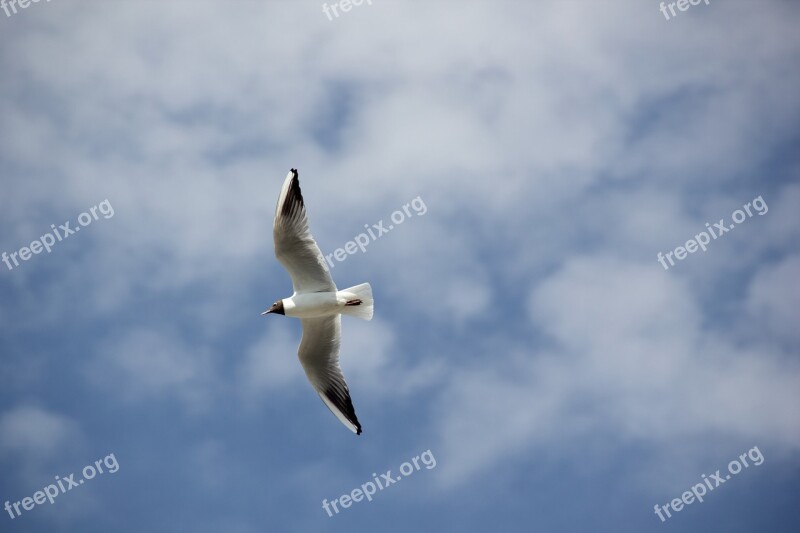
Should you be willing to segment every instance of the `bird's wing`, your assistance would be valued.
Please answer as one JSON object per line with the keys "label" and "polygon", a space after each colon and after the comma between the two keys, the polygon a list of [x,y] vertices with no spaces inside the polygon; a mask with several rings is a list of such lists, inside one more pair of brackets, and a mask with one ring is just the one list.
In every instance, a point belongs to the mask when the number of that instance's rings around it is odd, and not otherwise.
{"label": "bird's wing", "polygon": [[301,320],[303,331],[302,339],[298,351],[299,358],[308,379],[323,401],[335,416],[347,427],[357,435],[361,435],[361,426],[356,416],[348,388],[339,364],[339,356],[341,325],[341,315]]}
{"label": "bird's wing", "polygon": [[337,289],[330,275],[328,267],[320,250],[309,230],[307,215],[299,184],[298,173],[293,168],[286,177],[277,205],[273,228],[273,233],[276,257],[288,272],[291,278],[295,292],[333,292]]}

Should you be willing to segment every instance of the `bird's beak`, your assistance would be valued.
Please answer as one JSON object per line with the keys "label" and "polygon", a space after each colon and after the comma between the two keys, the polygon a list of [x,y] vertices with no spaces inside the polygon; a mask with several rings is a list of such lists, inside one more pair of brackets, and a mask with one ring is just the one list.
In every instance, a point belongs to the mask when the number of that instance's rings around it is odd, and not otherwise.
{"label": "bird's beak", "polygon": [[279,301],[274,304],[267,310],[261,313],[262,317],[267,314],[274,313],[282,315],[284,314],[284,306],[282,301]]}

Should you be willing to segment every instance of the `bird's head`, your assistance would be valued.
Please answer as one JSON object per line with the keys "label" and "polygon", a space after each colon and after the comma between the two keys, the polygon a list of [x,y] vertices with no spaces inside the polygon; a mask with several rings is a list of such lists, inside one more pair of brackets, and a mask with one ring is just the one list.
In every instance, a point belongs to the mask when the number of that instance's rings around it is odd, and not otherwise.
{"label": "bird's head", "polygon": [[273,313],[283,315],[285,314],[283,300],[278,300],[267,310],[261,313],[262,316],[268,314]]}

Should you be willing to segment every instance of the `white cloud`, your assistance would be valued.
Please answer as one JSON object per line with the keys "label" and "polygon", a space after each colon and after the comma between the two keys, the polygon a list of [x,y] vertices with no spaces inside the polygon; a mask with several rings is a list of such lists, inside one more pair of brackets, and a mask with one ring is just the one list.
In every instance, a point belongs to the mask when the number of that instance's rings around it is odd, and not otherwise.
{"label": "white cloud", "polygon": [[778,339],[796,346],[800,339],[800,332],[797,327],[800,321],[800,256],[796,254],[785,259],[775,266],[762,269],[750,285],[747,303],[747,307],[751,318],[765,330]]}
{"label": "white cloud", "polygon": [[105,340],[85,369],[86,376],[95,386],[120,400],[130,402],[146,402],[164,398],[177,398],[191,411],[203,411],[209,408],[224,385],[217,375],[218,364],[206,349],[188,345],[175,334],[144,328],[135,328],[126,332],[117,340]]}
{"label": "white cloud", "polygon": [[[270,220],[280,181],[289,167],[300,166],[316,236],[336,246],[418,194],[424,198],[430,212],[387,235],[334,270],[337,277],[359,272],[400,312],[437,325],[457,323],[465,339],[442,357],[453,370],[444,373],[437,358],[414,367],[396,347],[404,332],[388,321],[344,324],[343,367],[364,394],[383,400],[444,380],[432,422],[442,439],[441,468],[453,483],[536,446],[568,451],[588,435],[611,433],[614,442],[646,442],[665,454],[678,442],[696,457],[708,429],[790,450],[799,435],[795,416],[799,373],[773,337],[795,344],[798,187],[779,187],[760,173],[786,140],[794,138],[800,113],[797,8],[792,2],[725,2],[667,24],[653,5],[630,1],[589,8],[577,2],[493,3],[418,2],[377,4],[330,24],[316,5],[200,2],[191,3],[50,4],[24,25],[15,22],[2,37],[15,42],[0,51],[4,71],[0,157],[14,172],[2,177],[14,194],[0,196],[5,249],[17,249],[53,222],[50,212],[68,218],[107,196],[117,210],[114,219],[68,250],[92,259],[63,261],[64,271],[47,286],[49,321],[73,315],[69,287],[93,287],[95,314],[121,313],[139,295],[170,297],[187,288],[205,287],[202,308],[191,307],[212,340],[222,339],[241,315],[230,312],[254,284],[288,282],[271,255]],[[105,343],[88,370],[96,385],[131,401],[176,397],[189,407],[208,406],[224,385],[210,347],[145,325]],[[254,398],[306,383],[296,357],[297,330],[274,321],[246,353],[233,381]],[[529,339],[494,331],[492,354],[471,354],[492,365],[473,368],[456,355],[475,348],[467,327],[480,327],[481,310],[515,286],[530,304]],[[665,273],[654,258],[757,194],[764,194],[771,213],[748,222],[708,251]],[[717,303],[756,319],[751,328],[712,323]],[[744,300],[711,282],[734,273],[750,283]],[[322,125],[336,129],[336,147],[324,146],[319,139]],[[781,254],[772,267],[759,269],[764,253]],[[744,182],[756,194],[740,197],[739,190]],[[335,120],[325,114],[343,109],[346,116]],[[347,101],[336,102],[337,83]]]}
{"label": "white cloud", "polygon": [[714,435],[725,435],[728,442],[763,445],[786,452],[797,449],[800,425],[793,411],[800,385],[800,366],[788,364],[780,351],[763,346],[758,349],[732,345],[717,334],[703,329],[704,315],[688,285],[653,265],[639,265],[601,257],[589,257],[572,260],[537,287],[530,297],[533,325],[552,339],[554,349],[529,353],[520,344],[506,356],[493,362],[493,370],[466,368],[456,374],[440,400],[442,457],[448,457],[444,482],[457,483],[482,470],[518,456],[523,450],[551,452],[556,443],[567,453],[580,453],[589,434],[610,439],[618,446],[644,443],[660,457],[672,455],[672,449],[693,449],[691,458],[702,458],[709,452],[695,446],[702,441],[712,448]]}
{"label": "white cloud", "polygon": [[80,437],[80,432],[75,422],[67,417],[33,405],[20,405],[0,414],[0,455],[11,454],[35,458],[39,460],[50,458],[62,448]]}
{"label": "white cloud", "polygon": [[397,332],[391,323],[375,318],[369,322],[345,319],[343,325],[343,336],[341,354],[342,366],[352,389],[359,392],[359,397],[392,402],[437,382],[442,365],[441,359],[410,362],[408,355],[399,351],[396,345]]}
{"label": "white cloud", "polygon": [[286,386],[299,384],[305,377],[296,354],[300,339],[296,327],[290,327],[282,317],[268,316],[264,322],[268,322],[265,333],[248,349],[242,362],[238,368],[238,379],[241,384],[239,388],[248,396],[259,396],[269,391],[281,394]]}

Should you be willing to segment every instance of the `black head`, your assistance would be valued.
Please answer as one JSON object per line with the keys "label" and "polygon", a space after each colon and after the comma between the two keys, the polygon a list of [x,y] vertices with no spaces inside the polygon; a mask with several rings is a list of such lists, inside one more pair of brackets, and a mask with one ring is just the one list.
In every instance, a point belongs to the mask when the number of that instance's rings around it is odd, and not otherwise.
{"label": "black head", "polygon": [[262,316],[268,314],[273,313],[283,315],[285,315],[284,308],[283,300],[279,300],[273,304],[270,308],[262,313]]}

